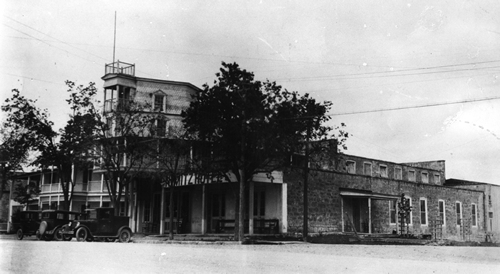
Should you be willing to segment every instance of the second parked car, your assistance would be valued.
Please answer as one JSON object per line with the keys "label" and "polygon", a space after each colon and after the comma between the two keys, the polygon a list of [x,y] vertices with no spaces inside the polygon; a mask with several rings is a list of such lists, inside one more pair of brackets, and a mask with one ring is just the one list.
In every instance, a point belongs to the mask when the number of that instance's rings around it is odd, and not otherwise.
{"label": "second parked car", "polygon": [[61,240],[69,241],[73,238],[69,235],[62,235],[62,229],[63,225],[67,224],[69,221],[78,220],[80,213],[78,212],[59,210],[43,210],[41,216],[41,221],[37,233],[38,239],[50,240],[55,239],[60,241]]}
{"label": "second parked car", "polygon": [[129,217],[115,216],[114,213],[114,208],[98,208],[94,209],[88,209],[85,217],[80,220],[71,222],[64,227],[63,235],[70,237],[76,237],[78,241],[104,240],[108,241],[117,239],[121,242],[129,242],[132,236],[131,230],[129,226]]}

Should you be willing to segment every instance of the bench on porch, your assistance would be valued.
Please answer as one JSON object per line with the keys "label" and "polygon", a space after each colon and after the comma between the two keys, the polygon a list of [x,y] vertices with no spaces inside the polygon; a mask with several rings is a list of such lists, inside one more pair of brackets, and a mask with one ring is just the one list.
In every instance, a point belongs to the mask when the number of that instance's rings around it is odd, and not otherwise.
{"label": "bench on porch", "polygon": [[[279,219],[254,219],[254,234],[279,234]],[[234,232],[235,222],[234,218],[229,220],[218,220],[216,227],[216,233],[230,233]],[[249,221],[245,219],[245,233],[248,233],[248,225]]]}

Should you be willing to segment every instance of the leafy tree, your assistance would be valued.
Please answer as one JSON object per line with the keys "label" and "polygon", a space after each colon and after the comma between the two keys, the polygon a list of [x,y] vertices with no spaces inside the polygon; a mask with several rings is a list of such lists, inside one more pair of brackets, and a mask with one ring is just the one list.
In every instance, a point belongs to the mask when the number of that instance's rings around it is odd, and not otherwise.
{"label": "leafy tree", "polygon": [[87,167],[92,162],[89,153],[94,146],[95,135],[100,125],[99,115],[94,107],[93,98],[98,93],[94,83],[90,83],[86,86],[81,85],[77,86],[73,81],[65,81],[68,87],[69,99],[66,100],[70,106],[72,112],[64,128],[59,131],[59,142],[51,142],[42,148],[41,154],[35,163],[41,166],[49,166],[56,167],[59,174],[64,201],[63,208],[68,210],[71,203],[76,182],[75,177],[77,170]]}
{"label": "leafy tree", "polygon": [[[165,132],[165,134],[156,134],[151,140],[148,151],[150,162],[147,166],[150,171],[150,175],[161,183],[162,187],[169,189],[169,207],[170,224],[169,237],[172,241],[175,224],[174,219],[176,216],[178,221],[183,222],[180,215],[175,216],[175,212],[174,198],[176,194],[176,188],[181,182],[180,180],[183,175],[190,180],[196,180],[202,178],[204,169],[203,162],[206,162],[208,155],[208,150],[204,149],[206,146],[197,142],[187,135],[181,124],[176,124],[175,120],[171,120],[170,126]],[[160,113],[156,119],[164,119]],[[159,129],[156,126],[153,130],[157,133]]]}
{"label": "leafy tree", "polygon": [[112,110],[105,113],[97,135],[94,156],[100,163],[100,167],[105,170],[104,177],[110,199],[115,209],[115,213],[119,213],[120,203],[123,195],[128,202],[129,196],[130,186],[135,179],[141,176],[150,161],[146,152],[149,148],[150,136],[153,131],[155,116],[147,113],[148,105],[130,100]]}
{"label": "leafy tree", "polygon": [[24,184],[21,182],[12,182],[15,183],[14,194],[14,201],[15,201],[22,205],[26,205],[40,194],[40,188],[38,187],[36,183],[31,182],[28,184]]}
{"label": "leafy tree", "polygon": [[29,153],[35,151],[40,151],[50,143],[57,134],[52,129],[53,123],[48,120],[48,114],[47,110],[42,110],[36,107],[36,100],[32,100],[22,96],[17,89],[12,89],[12,98],[7,98],[1,108],[2,112],[5,113],[5,118],[2,122],[1,133],[1,140],[0,149],[2,153],[3,159],[7,164],[6,168],[11,171],[21,169],[23,164],[28,164]]}
{"label": "leafy tree", "polygon": [[235,238],[239,241],[243,241],[243,233],[245,197],[245,187],[254,174],[261,172],[270,172],[284,166],[288,155],[301,149],[306,140],[317,140],[326,139],[332,127],[324,125],[330,118],[327,114],[333,104],[329,102],[318,103],[307,94],[301,96],[296,92],[290,92],[275,83],[268,80],[263,82],[254,80],[254,74],[239,67],[237,63],[227,64],[223,62],[213,86],[205,84],[202,90],[196,93],[188,109],[182,113],[184,125],[188,133],[196,136],[199,140],[211,143],[215,159],[219,159],[219,171],[224,172],[231,171],[236,177],[239,184],[239,192],[237,196],[236,213]]}
{"label": "leafy tree", "polygon": [[[91,147],[99,121],[99,117],[93,106],[92,98],[97,92],[93,82],[86,87],[76,86],[74,82],[67,81],[69,96],[68,102],[73,112],[65,127],[57,134],[53,129],[53,123],[48,120],[47,110],[41,110],[36,107],[36,101],[21,96],[19,90],[13,90],[12,97],[7,99],[2,107],[3,111],[7,113],[7,118],[3,125],[2,151],[10,155],[9,160],[12,168],[18,168],[24,163],[43,168],[48,166],[55,167],[60,176],[60,181],[64,199],[63,208],[68,209],[71,202],[75,182],[72,174],[78,167],[89,162],[88,152]],[[37,156],[35,160],[28,160],[28,155],[34,152]]]}
{"label": "leafy tree", "polygon": [[52,128],[53,123],[48,120],[48,115],[47,110],[42,110],[36,107],[36,101],[27,98],[21,95],[17,89],[13,89],[11,97],[6,99],[0,108],[5,115],[0,128],[0,148],[2,171],[2,180],[0,192],[2,191],[1,200],[9,199],[9,195],[3,195],[10,177],[17,171],[22,170],[23,166],[31,163],[30,155],[38,151],[51,142],[56,135]]}

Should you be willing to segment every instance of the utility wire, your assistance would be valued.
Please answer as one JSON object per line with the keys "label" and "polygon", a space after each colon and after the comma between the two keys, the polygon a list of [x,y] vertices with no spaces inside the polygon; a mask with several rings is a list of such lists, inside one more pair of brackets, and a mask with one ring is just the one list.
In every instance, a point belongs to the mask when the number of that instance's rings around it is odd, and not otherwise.
{"label": "utility wire", "polygon": [[[339,77],[358,76],[368,75],[385,74],[395,74],[401,72],[408,72],[426,70],[430,70],[446,68],[450,68],[463,66],[467,66],[484,64],[495,63],[500,62],[500,60],[490,60],[492,61],[487,61],[467,63],[457,64],[445,65],[425,67],[405,69],[386,71],[368,72],[360,73],[342,74],[323,76],[306,77],[298,78],[293,78],[298,80],[319,79],[323,79],[323,78],[327,79]],[[482,68],[459,69],[461,70],[439,71],[434,73],[445,72],[451,72],[465,70],[483,69],[484,67],[480,67]],[[497,68],[497,66],[493,67],[485,67],[485,68]],[[414,75],[412,74],[403,74],[404,76],[409,75]],[[398,76],[400,75],[395,75]]]}
{"label": "utility wire", "polygon": [[[487,98],[483,98],[466,100],[451,102],[447,102],[430,104],[413,106],[399,107],[393,108],[379,109],[373,110],[359,111],[351,112],[335,113],[324,115],[329,117],[336,116],[362,114],[379,112],[392,111],[410,109],[422,108],[439,106],[448,105],[458,104],[469,103],[485,101],[494,100],[500,99],[500,97],[491,97]],[[313,118],[312,116],[310,117],[304,117],[304,119],[307,118]]]}
{"label": "utility wire", "polygon": [[[26,27],[35,31],[51,38],[61,43],[68,45],[68,46],[73,48],[79,50],[96,57],[102,59],[102,60],[106,60],[106,58],[100,56],[87,51],[77,47],[73,46],[69,43],[61,40],[46,33],[40,31],[30,26],[18,21],[5,15],[3,16],[13,21]],[[36,40],[42,41],[44,41],[40,39],[38,39]]]}

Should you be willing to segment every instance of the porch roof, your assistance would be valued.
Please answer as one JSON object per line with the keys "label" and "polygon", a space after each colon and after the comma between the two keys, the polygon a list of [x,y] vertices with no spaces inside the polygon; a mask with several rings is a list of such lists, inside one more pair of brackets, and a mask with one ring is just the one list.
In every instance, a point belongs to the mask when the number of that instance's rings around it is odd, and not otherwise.
{"label": "porch roof", "polygon": [[350,189],[344,188],[340,188],[340,194],[341,196],[360,197],[376,199],[381,200],[395,200],[399,199],[399,196],[390,194],[376,193],[372,191],[368,190]]}

